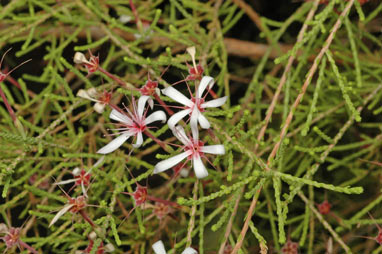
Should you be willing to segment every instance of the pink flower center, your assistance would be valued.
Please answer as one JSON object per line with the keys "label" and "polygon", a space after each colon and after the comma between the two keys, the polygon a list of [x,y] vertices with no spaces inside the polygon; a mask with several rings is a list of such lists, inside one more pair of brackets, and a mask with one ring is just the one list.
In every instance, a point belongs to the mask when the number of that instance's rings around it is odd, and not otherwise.
{"label": "pink flower center", "polygon": [[73,204],[72,208],[69,210],[73,213],[76,213],[83,209],[86,205],[85,199],[84,196],[79,196],[76,198],[70,198],[69,200],[69,204]]}
{"label": "pink flower center", "polygon": [[4,237],[5,242],[7,246],[7,248],[11,248],[12,247],[17,243],[19,239],[19,235],[20,231],[18,228],[13,228],[13,227],[9,229],[9,233]]}
{"label": "pink flower center", "polygon": [[75,177],[77,179],[75,183],[77,185],[81,185],[82,183],[86,186],[88,186],[90,184],[90,180],[91,174],[86,174],[86,171],[85,170],[81,170],[80,175],[79,175]]}
{"label": "pink flower center", "polygon": [[191,141],[189,145],[185,147],[185,151],[190,151],[193,153],[187,157],[189,160],[196,156],[202,156],[203,154],[203,152],[201,152],[201,148],[205,145],[204,144],[202,141],[198,140],[199,141]]}
{"label": "pink flower center", "polygon": [[147,188],[138,185],[135,192],[132,195],[135,201],[136,206],[139,206],[146,202],[147,196]]}
{"label": "pink flower center", "polygon": [[203,98],[197,98],[193,97],[191,100],[194,104],[192,108],[191,108],[193,111],[194,107],[198,107],[197,108],[200,112],[204,112],[206,110],[200,106],[205,102]]}
{"label": "pink flower center", "polygon": [[149,96],[154,94],[155,92],[156,87],[157,89],[158,83],[158,82],[150,80],[148,80],[144,86],[140,89],[140,91],[142,95],[146,95]]}

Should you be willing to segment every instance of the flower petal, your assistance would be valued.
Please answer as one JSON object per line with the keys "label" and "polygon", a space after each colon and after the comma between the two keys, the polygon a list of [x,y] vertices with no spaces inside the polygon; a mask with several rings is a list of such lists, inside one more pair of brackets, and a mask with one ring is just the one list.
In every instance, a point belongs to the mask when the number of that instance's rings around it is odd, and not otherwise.
{"label": "flower petal", "polygon": [[216,154],[221,155],[225,154],[225,150],[224,145],[211,145],[207,146],[202,146],[200,149],[201,152],[211,154]]}
{"label": "flower petal", "polygon": [[110,114],[110,119],[124,123],[130,125],[130,126],[133,125],[133,121],[126,115],[121,113],[118,111],[114,109],[113,109]]}
{"label": "flower petal", "polygon": [[129,133],[123,133],[123,134],[114,139],[109,143],[105,146],[98,150],[97,153],[103,154],[107,154],[112,152],[119,148],[130,136]]}
{"label": "flower petal", "polygon": [[194,249],[190,247],[188,247],[181,253],[184,254],[197,254],[197,251]]}
{"label": "flower petal", "polygon": [[153,251],[154,249],[155,254],[166,254],[166,251],[164,245],[162,241],[158,241],[156,242],[152,245]]}
{"label": "flower petal", "polygon": [[92,168],[95,168],[99,166],[104,160],[105,156],[101,156],[93,166]]}
{"label": "flower petal", "polygon": [[227,96],[225,96],[220,98],[219,98],[206,102],[202,104],[201,103],[201,108],[205,108],[218,107],[222,106],[227,100]]}
{"label": "flower petal", "polygon": [[192,152],[191,151],[188,151],[184,152],[175,156],[171,157],[156,164],[154,170],[154,174],[160,173],[178,164],[179,163],[188,156],[192,154]]}
{"label": "flower petal", "polygon": [[199,139],[198,122],[199,115],[201,115],[201,114],[197,108],[195,107],[193,111],[192,112],[190,120],[190,125],[193,138],[194,141]]}
{"label": "flower petal", "polygon": [[102,114],[104,111],[106,105],[102,103],[98,102],[94,104],[93,108],[97,113]]}
{"label": "flower petal", "polygon": [[207,87],[208,85],[210,90],[214,84],[214,81],[212,77],[208,76],[203,76],[203,77],[199,85],[198,90],[196,96],[197,98],[201,98],[204,91]]}
{"label": "flower petal", "polygon": [[193,166],[196,177],[200,179],[200,178],[204,178],[208,176],[208,172],[203,163],[200,156],[199,157],[198,155],[193,157]]}
{"label": "flower petal", "polygon": [[195,104],[189,99],[173,87],[170,86],[162,90],[162,93],[167,96],[176,101],[186,106],[191,107]]}
{"label": "flower petal", "polygon": [[209,129],[211,126],[209,122],[205,116],[201,113],[200,113],[198,117],[198,119],[200,126],[204,129]]}
{"label": "flower petal", "polygon": [[83,181],[81,181],[81,185],[82,191],[84,195],[84,197],[88,198],[87,194]]}
{"label": "flower petal", "polygon": [[50,227],[62,216],[74,206],[74,204],[68,204],[64,206],[54,217],[50,223],[49,226]]}
{"label": "flower petal", "polygon": [[184,109],[186,110],[182,110],[176,113],[170,117],[167,123],[170,129],[174,129],[174,128],[177,123],[191,112],[191,109]]}
{"label": "flower petal", "polygon": [[181,126],[175,126],[173,130],[172,131],[175,137],[177,137],[179,141],[180,141],[186,146],[190,145],[191,142],[187,136],[185,132],[183,127]]}
{"label": "flower petal", "polygon": [[[150,98],[149,96],[144,96],[144,95],[140,97],[138,101],[138,107],[137,111],[139,118],[142,118],[145,108],[145,106],[147,102]],[[151,107],[151,104],[150,105]]]}
{"label": "flower petal", "polygon": [[76,181],[78,180],[76,179],[68,179],[70,180],[66,180],[54,183],[54,185],[63,185],[75,182]]}
{"label": "flower petal", "polygon": [[77,92],[76,96],[86,99],[97,102],[99,101],[95,99],[93,98],[91,97],[94,97],[90,95],[86,90],[82,89],[81,89]]}
{"label": "flower petal", "polygon": [[151,114],[145,119],[144,123],[147,125],[155,121],[162,121],[163,124],[166,120],[166,114],[162,111],[157,111]]}
{"label": "flower petal", "polygon": [[140,147],[143,143],[143,137],[142,132],[138,132],[137,135],[137,139],[135,144],[133,144],[133,147],[136,148]]}

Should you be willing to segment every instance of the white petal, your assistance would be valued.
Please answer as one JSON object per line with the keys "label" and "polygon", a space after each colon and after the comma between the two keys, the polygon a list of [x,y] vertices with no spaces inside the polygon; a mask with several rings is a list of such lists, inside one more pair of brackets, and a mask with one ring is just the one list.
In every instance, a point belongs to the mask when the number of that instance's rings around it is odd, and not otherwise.
{"label": "white petal", "polygon": [[141,96],[138,101],[138,108],[137,110],[139,118],[142,118],[145,108],[145,106],[147,102],[150,98],[149,96]]}
{"label": "white petal", "polygon": [[198,90],[196,96],[197,98],[201,98],[204,91],[207,87],[208,85],[210,90],[214,84],[214,81],[212,77],[208,76],[203,76],[203,77],[199,85]]}
{"label": "white petal", "polygon": [[64,206],[55,216],[50,223],[49,226],[50,227],[62,216],[74,206],[74,204],[68,204]]}
{"label": "white petal", "polygon": [[102,103],[98,102],[94,104],[93,108],[97,113],[102,114],[104,111],[106,105]]}
{"label": "white petal", "polygon": [[195,107],[192,113],[190,120],[191,132],[192,132],[193,140],[198,140],[199,138],[198,121],[199,115],[201,115],[201,114],[197,108]]}
{"label": "white petal", "polygon": [[105,156],[101,156],[93,166],[92,168],[95,168],[99,166],[104,160]]}
{"label": "white petal", "polygon": [[135,144],[133,144],[133,147],[136,148],[140,147],[143,143],[143,137],[142,132],[138,132],[137,135],[137,139]]}
{"label": "white petal", "polygon": [[197,254],[197,251],[194,249],[190,247],[188,247],[181,253],[184,254]]}
{"label": "white petal", "polygon": [[211,126],[209,122],[205,116],[201,113],[200,113],[198,117],[198,119],[200,126],[204,129],[209,129]]}
{"label": "white petal", "polygon": [[191,142],[187,136],[185,132],[183,127],[181,126],[175,126],[173,130],[172,131],[175,137],[179,138],[177,139],[179,140],[186,146],[188,146]]}
{"label": "white petal", "polygon": [[188,156],[192,154],[192,152],[188,150],[188,151],[182,153],[175,156],[171,157],[156,164],[154,170],[154,174],[156,174],[164,171],[176,165]]}
{"label": "white petal", "polygon": [[92,97],[88,92],[82,89],[81,89],[77,92],[76,96],[86,99],[93,101],[99,102],[93,98]]}
{"label": "white petal", "polygon": [[114,109],[113,109],[110,114],[110,119],[115,120],[120,122],[125,123],[129,125],[133,125],[133,121],[126,115],[121,113],[118,111]]}
{"label": "white petal", "polygon": [[225,150],[224,145],[211,145],[207,146],[202,146],[200,149],[201,152],[211,154],[216,154],[221,155],[225,154]]}
{"label": "white petal", "polygon": [[159,97],[161,94],[160,89],[159,88],[155,88],[155,92]]}
{"label": "white petal", "polygon": [[81,181],[81,185],[82,191],[84,195],[84,197],[88,198],[87,194],[83,181]]}
{"label": "white petal", "polygon": [[54,185],[63,185],[75,182],[76,181],[78,180],[76,179],[68,179],[70,180],[66,180],[54,183]]}
{"label": "white petal", "polygon": [[182,110],[176,113],[170,117],[167,123],[170,129],[174,129],[174,128],[177,123],[191,112],[191,109],[184,109],[186,110]]}
{"label": "white petal", "polygon": [[130,136],[128,133],[123,133],[123,134],[114,139],[109,143],[105,146],[98,150],[97,153],[103,154],[107,154],[112,152],[119,148]]}
{"label": "white petal", "polygon": [[87,91],[88,95],[92,97],[96,97],[98,93],[97,94],[97,90],[93,87],[91,89],[90,87]]}
{"label": "white petal", "polygon": [[147,125],[155,121],[162,121],[163,124],[166,120],[166,114],[162,111],[157,111],[151,114],[145,119],[144,123]]}
{"label": "white petal", "polygon": [[186,106],[191,107],[195,104],[189,99],[173,87],[170,86],[162,90],[162,93],[167,96],[176,101]]}
{"label": "white petal", "polygon": [[193,159],[193,166],[196,177],[200,179],[200,178],[204,178],[208,176],[208,172],[203,163],[200,156],[194,156]]}
{"label": "white petal", "polygon": [[225,96],[220,98],[219,98],[206,102],[202,104],[201,103],[201,108],[205,108],[218,107],[222,106],[227,100],[227,96]]}
{"label": "white petal", "polygon": [[154,249],[155,254],[166,254],[166,251],[164,245],[162,241],[158,241],[152,245],[153,251]]}

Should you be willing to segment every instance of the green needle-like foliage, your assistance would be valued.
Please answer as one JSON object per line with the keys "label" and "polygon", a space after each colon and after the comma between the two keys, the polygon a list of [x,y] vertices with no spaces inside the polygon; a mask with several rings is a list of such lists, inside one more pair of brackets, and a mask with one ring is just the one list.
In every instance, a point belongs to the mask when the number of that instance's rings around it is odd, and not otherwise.
{"label": "green needle-like foliage", "polygon": [[[152,253],[152,244],[162,239],[169,254],[180,253],[187,247],[195,248],[200,254],[217,253],[287,253],[286,248],[298,243],[298,253],[381,253],[377,237],[374,242],[357,236],[375,238],[382,215],[379,210],[382,201],[380,178],[382,163],[382,60],[382,2],[377,0],[286,1],[266,12],[266,1],[222,0],[211,1],[173,0],[94,1],[11,0],[1,1],[0,12],[0,57],[8,51],[0,67],[0,215],[0,252],[13,253],[67,253]],[[204,101],[227,96],[225,104],[218,108],[200,109],[211,125],[208,130],[199,128],[199,139],[206,145],[224,144],[225,154],[216,156],[203,152],[202,159],[210,175],[196,180],[191,162],[154,175],[157,163],[184,152],[167,124],[156,122],[146,130],[142,146],[134,147],[135,138],[131,138],[115,151],[104,156],[96,153],[120,133],[122,127],[109,119],[110,112],[116,108],[133,110],[131,104],[137,101],[148,81],[158,82],[158,89],[150,94],[155,110],[166,112],[167,121],[171,113],[184,109],[175,100],[164,95],[163,89],[172,85],[187,97],[199,86],[198,78],[191,78],[196,65],[200,65],[204,75],[211,76],[215,82]],[[92,56],[99,61],[94,72],[74,58],[76,51],[84,54],[87,62]],[[9,247],[6,237],[12,227],[20,227],[20,244]],[[59,184],[78,176],[76,170],[90,172],[89,183],[84,186],[75,181],[65,184]],[[97,113],[93,104],[110,94],[103,112]],[[75,204],[68,208],[78,196],[84,196],[86,203],[77,213]],[[93,90],[98,94],[92,101],[76,95]],[[146,202],[138,203],[135,194],[147,189]],[[187,115],[179,124],[185,127],[186,133],[191,132]],[[196,58],[192,58],[189,47],[196,47]],[[63,215],[56,219],[56,214],[64,210]],[[9,71],[30,58],[27,63]]]}

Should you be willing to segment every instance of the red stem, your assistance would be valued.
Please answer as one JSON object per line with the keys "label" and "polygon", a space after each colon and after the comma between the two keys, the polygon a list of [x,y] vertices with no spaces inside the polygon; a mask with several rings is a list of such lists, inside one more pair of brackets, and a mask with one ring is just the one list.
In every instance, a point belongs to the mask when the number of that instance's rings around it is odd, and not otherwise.
{"label": "red stem", "polygon": [[92,221],[84,210],[80,210],[79,212],[84,219],[94,228],[96,226],[93,221]]}
{"label": "red stem", "polygon": [[174,113],[160,98],[158,95],[159,94],[153,93],[154,98],[159,102],[162,107],[166,110],[169,115],[173,115]]}
{"label": "red stem", "polygon": [[126,84],[126,83],[116,76],[110,73],[104,69],[100,67],[98,67],[98,70],[103,73],[107,76],[115,81],[123,87],[126,88],[128,88]]}
{"label": "red stem", "polygon": [[[19,89],[22,90],[20,85],[15,79],[10,76],[8,76],[7,79],[11,84],[15,86]],[[34,97],[35,95],[36,94],[31,91],[27,89],[27,92],[29,96]]]}
{"label": "red stem", "polygon": [[167,151],[167,149],[165,145],[162,141],[155,137],[149,132],[146,130],[144,130],[144,132],[147,136],[153,140],[159,145],[166,151]]}
{"label": "red stem", "polygon": [[133,4],[132,0],[129,0],[131,9],[132,9],[133,14],[135,18],[135,22],[138,27],[139,18],[138,13],[136,9],[134,4]]}
{"label": "red stem", "polygon": [[39,254],[38,251],[37,251],[32,247],[20,240],[18,241],[19,243],[19,245],[27,249],[34,254]]}

